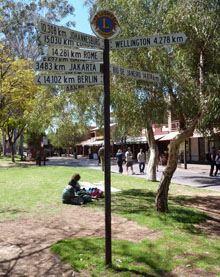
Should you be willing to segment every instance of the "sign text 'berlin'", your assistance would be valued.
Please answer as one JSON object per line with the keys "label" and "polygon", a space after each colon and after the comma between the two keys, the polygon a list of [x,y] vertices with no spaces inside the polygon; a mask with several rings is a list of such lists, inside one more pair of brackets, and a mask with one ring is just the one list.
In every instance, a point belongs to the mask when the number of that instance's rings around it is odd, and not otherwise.
{"label": "sign text 'berlin'", "polygon": [[74,84],[78,85],[78,84],[82,85],[86,84],[90,85],[95,84],[103,84],[103,74],[66,74],[68,75],[60,74],[47,74],[43,75],[36,75],[34,78],[35,83],[39,85],[65,85]]}

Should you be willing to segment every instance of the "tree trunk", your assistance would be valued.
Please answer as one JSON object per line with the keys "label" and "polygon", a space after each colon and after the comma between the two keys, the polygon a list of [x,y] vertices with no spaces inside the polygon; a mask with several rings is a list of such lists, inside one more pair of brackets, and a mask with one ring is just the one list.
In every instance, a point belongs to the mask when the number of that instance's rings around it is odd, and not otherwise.
{"label": "tree trunk", "polygon": [[156,210],[160,212],[167,212],[168,210],[168,193],[171,180],[174,173],[177,167],[179,148],[181,143],[191,136],[192,136],[196,126],[201,118],[202,114],[199,114],[197,118],[196,118],[194,122],[192,122],[191,126],[186,129],[181,133],[176,136],[170,144],[169,150],[168,161],[167,165],[161,177],[160,184],[157,193],[155,201],[156,206]]}
{"label": "tree trunk", "polygon": [[158,162],[158,147],[154,138],[154,134],[153,132],[152,125],[148,125],[146,131],[147,129],[147,139],[149,147],[150,152],[150,156],[147,167],[147,180],[154,182],[156,182],[156,169]]}
{"label": "tree trunk", "polygon": [[16,142],[17,131],[15,128],[13,135],[13,142],[14,140],[13,146],[14,150],[13,148],[14,152],[15,155],[16,153],[16,147],[17,149],[16,145],[17,147]]}
{"label": "tree trunk", "polygon": [[19,140],[19,154],[22,158],[23,156],[23,146],[24,136],[25,135],[21,134]]}
{"label": "tree trunk", "polygon": [[167,212],[168,210],[168,196],[169,186],[173,175],[177,167],[179,149],[180,143],[176,143],[175,139],[170,144],[168,162],[166,167],[161,177],[159,188],[157,192],[156,199],[156,210],[162,212]]}
{"label": "tree trunk", "polygon": [[11,151],[11,158],[12,162],[15,162],[15,158],[14,145],[13,141],[9,139],[9,143]]}
{"label": "tree trunk", "polygon": [[2,140],[3,150],[3,156],[6,156],[7,152],[6,147],[7,146],[6,141],[6,137],[3,131],[2,132],[2,138],[3,142]]}

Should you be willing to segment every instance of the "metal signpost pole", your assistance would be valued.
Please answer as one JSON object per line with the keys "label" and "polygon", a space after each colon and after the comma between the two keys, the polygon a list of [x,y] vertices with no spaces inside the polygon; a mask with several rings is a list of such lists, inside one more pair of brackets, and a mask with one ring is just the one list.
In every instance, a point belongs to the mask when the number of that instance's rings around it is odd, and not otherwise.
{"label": "metal signpost pole", "polygon": [[110,62],[109,58],[110,44],[109,39],[115,37],[118,33],[120,29],[119,21],[111,11],[100,10],[92,17],[91,22],[91,27],[94,33],[99,37],[104,38],[104,47],[103,58],[104,66],[103,64],[104,72],[104,126],[105,160],[105,208],[105,247],[106,265],[110,267],[112,266],[112,253],[111,230],[111,173],[110,169],[111,165],[110,160]]}
{"label": "metal signpost pole", "polygon": [[110,186],[111,182],[110,177],[111,177],[110,172],[110,72],[109,49],[109,40],[105,38],[104,43],[104,51],[103,55],[104,65],[104,130],[105,164],[105,249],[106,261],[106,265],[110,266],[112,265],[112,261],[111,230],[111,191]]}

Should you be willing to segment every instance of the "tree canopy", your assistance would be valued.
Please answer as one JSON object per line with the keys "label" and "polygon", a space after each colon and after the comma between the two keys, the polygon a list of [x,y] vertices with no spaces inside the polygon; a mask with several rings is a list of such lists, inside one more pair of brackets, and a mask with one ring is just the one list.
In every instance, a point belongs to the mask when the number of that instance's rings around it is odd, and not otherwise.
{"label": "tree canopy", "polygon": [[[176,168],[177,164],[178,152],[180,144],[193,134],[194,129],[199,127],[204,130],[213,129],[213,122],[220,122],[220,118],[218,113],[220,102],[219,70],[220,62],[220,24],[219,20],[220,4],[218,0],[204,1],[197,0],[193,1],[175,1],[169,0],[139,1],[135,0],[129,1],[107,1],[103,0],[91,1],[86,2],[92,5],[91,14],[97,9],[104,9],[114,11],[120,22],[120,31],[117,38],[128,38],[142,36],[163,35],[177,33],[184,33],[187,37],[186,43],[178,45],[131,49],[112,51],[111,60],[116,64],[130,68],[153,72],[159,74],[161,78],[161,85],[155,89],[142,89],[141,97],[141,101],[147,104],[142,112],[146,114],[146,118],[150,119],[155,110],[156,114],[160,114],[161,101],[156,100],[154,106],[149,99],[155,99],[161,94],[161,89],[165,102],[164,111],[171,112],[172,118],[179,121],[179,128],[180,134],[170,144],[168,165],[161,179],[157,197],[157,209],[160,211],[167,211],[168,207],[167,200],[170,181]],[[130,104],[130,95],[127,90],[125,85],[122,90],[123,96],[114,98],[118,103]],[[134,92],[133,94],[133,104],[136,103],[135,112],[141,114],[139,105],[137,104]],[[133,91],[138,91],[139,87],[139,81],[133,85]],[[145,99],[148,92],[151,92],[150,97],[146,103]],[[118,88],[121,84],[121,79],[118,83]],[[128,107],[126,112],[131,113]]]}
{"label": "tree canopy", "polygon": [[[18,56],[21,58],[29,58],[27,57],[36,58],[39,54],[37,48],[38,43],[37,38],[36,26],[41,18],[45,19],[50,22],[58,22],[69,15],[74,15],[74,7],[66,0],[36,0],[38,1],[27,0],[23,1],[19,0],[6,0],[0,2],[0,15],[1,19],[0,24],[0,29],[3,35],[1,38],[2,42],[12,50],[16,56]],[[74,20],[66,22],[68,26],[74,26],[75,24]]]}

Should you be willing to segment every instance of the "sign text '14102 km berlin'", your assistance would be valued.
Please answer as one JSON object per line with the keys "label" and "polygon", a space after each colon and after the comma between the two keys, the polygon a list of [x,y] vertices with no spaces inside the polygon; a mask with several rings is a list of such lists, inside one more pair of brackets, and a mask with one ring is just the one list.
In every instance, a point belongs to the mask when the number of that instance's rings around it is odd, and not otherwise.
{"label": "sign text '14102 km berlin'", "polygon": [[36,75],[34,78],[35,83],[41,85],[62,85],[77,84],[75,85],[81,84],[92,85],[92,84],[96,85],[100,85],[103,84],[103,74],[70,74],[66,75],[62,74],[54,74],[52,75],[48,74],[42,75]]}

